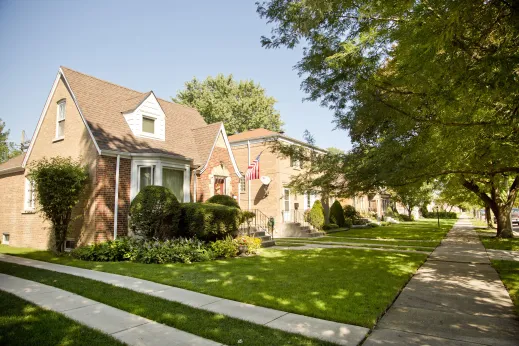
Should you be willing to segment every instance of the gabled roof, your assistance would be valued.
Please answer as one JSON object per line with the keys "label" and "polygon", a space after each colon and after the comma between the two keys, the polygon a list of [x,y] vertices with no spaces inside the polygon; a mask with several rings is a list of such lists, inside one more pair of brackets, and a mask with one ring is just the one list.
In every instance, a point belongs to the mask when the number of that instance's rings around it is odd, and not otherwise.
{"label": "gabled roof", "polygon": [[6,174],[19,171],[23,171],[22,165],[24,158],[25,154],[23,153],[13,158],[12,158],[7,161],[0,164],[0,174]]}
{"label": "gabled roof", "polygon": [[213,146],[222,127],[223,123],[222,122],[218,122],[213,124],[208,125],[198,128],[192,130],[194,138],[196,138],[196,144],[198,148],[199,155],[204,157],[208,157],[211,153]]}
{"label": "gabled roof", "polygon": [[296,144],[308,147],[324,153],[326,150],[291,137],[284,135],[284,133],[276,132],[262,128],[261,128],[251,130],[242,132],[228,137],[230,143],[236,143],[251,140],[275,140],[280,139]]}
{"label": "gabled roof", "polygon": [[166,116],[165,141],[143,138],[134,136],[122,114],[138,107],[152,92],[139,92],[81,73],[65,67],[61,67],[64,77],[76,100],[79,108],[100,150],[134,153],[151,153],[172,155],[191,160],[197,165],[203,164],[208,158],[199,155],[198,148],[192,130],[207,125],[197,110],[161,99],[157,99]]}

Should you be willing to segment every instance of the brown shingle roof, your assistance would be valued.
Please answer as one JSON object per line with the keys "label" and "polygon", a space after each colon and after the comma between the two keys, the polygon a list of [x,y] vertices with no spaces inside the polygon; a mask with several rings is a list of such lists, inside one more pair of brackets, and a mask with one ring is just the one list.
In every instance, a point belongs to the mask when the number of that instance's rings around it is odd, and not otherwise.
{"label": "brown shingle roof", "polygon": [[136,108],[151,92],[144,93],[133,90],[63,67],[63,72],[76,98],[82,113],[90,128],[101,150],[110,150],[135,153],[158,153],[178,156],[193,160],[196,165],[204,164],[208,156],[199,155],[197,141],[192,130],[206,126],[205,121],[197,110],[157,98],[166,116],[165,141],[135,137],[127,123],[122,113]]}
{"label": "brown shingle roof", "polygon": [[229,142],[235,142],[244,140],[260,138],[274,136],[278,136],[281,134],[280,133],[272,131],[262,128],[257,128],[259,129],[255,129],[239,133],[228,137]]}
{"label": "brown shingle roof", "polygon": [[209,157],[210,154],[215,141],[218,135],[220,129],[222,125],[222,121],[208,125],[192,130],[194,138],[195,138],[199,154],[202,157]]}
{"label": "brown shingle roof", "polygon": [[22,165],[25,155],[24,153],[12,158],[5,162],[0,164],[0,172],[17,168],[22,168]]}

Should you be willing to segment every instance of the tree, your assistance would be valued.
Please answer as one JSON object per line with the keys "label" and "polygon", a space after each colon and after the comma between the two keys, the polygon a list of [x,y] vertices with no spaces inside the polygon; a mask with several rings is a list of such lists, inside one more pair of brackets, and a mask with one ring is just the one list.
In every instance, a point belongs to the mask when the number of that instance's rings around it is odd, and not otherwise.
{"label": "tree", "polygon": [[190,81],[185,83],[185,89],[177,93],[176,97],[172,98],[174,102],[190,106],[198,110],[207,123],[222,121],[228,133],[236,133],[258,128],[264,128],[272,131],[279,132],[283,124],[279,113],[274,107],[276,100],[272,97],[266,95],[266,91],[259,84],[255,84],[252,80],[235,81],[232,75],[226,76],[219,74],[214,78],[210,76],[203,81],[194,78]]}
{"label": "tree", "polygon": [[321,104],[334,110],[338,126],[349,131],[354,147],[345,159],[344,179],[352,190],[364,191],[386,186],[394,187],[425,182],[441,177],[460,179],[462,186],[473,193],[493,211],[497,220],[497,237],[513,237],[508,216],[519,190],[519,124],[518,120],[519,80],[517,74],[519,54],[519,5],[515,2],[500,1],[466,0],[446,2],[441,0],[417,1],[354,1],[340,0],[297,2],[286,0],[274,0],[258,4],[258,13],[274,25],[271,37],[262,37],[262,44],[269,49],[284,46],[291,48],[303,42],[307,45],[303,57],[296,67],[305,78],[302,85],[310,100],[320,100]]}
{"label": "tree", "polygon": [[430,185],[424,184],[412,184],[408,185],[400,186],[392,188],[394,195],[393,199],[403,205],[408,213],[409,218],[411,218],[413,209],[418,206],[430,203],[432,196],[432,189]]}
{"label": "tree", "polygon": [[55,250],[59,252],[63,252],[69,225],[72,219],[72,212],[74,208],[78,203],[86,185],[88,178],[88,174],[86,170],[79,161],[75,161],[70,158],[54,157],[49,159],[45,158],[38,161],[33,162],[30,167],[29,179],[35,183],[36,191],[36,195],[39,205],[40,211],[52,224],[55,240]]}
{"label": "tree", "polygon": [[335,200],[330,209],[330,222],[335,224],[339,226],[340,227],[344,227],[346,226],[346,222],[344,214],[344,211],[342,206],[338,200]]}

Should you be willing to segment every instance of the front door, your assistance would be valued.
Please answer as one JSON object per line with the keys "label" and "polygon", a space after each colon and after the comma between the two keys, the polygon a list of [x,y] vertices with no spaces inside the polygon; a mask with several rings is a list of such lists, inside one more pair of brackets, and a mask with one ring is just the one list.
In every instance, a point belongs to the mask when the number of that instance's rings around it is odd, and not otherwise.
{"label": "front door", "polygon": [[214,179],[214,195],[224,195],[226,194],[225,187],[225,177],[219,176],[215,176]]}
{"label": "front door", "polygon": [[284,204],[283,207],[283,221],[285,222],[289,222],[291,221],[290,214],[290,189],[288,188],[284,188],[283,199]]}

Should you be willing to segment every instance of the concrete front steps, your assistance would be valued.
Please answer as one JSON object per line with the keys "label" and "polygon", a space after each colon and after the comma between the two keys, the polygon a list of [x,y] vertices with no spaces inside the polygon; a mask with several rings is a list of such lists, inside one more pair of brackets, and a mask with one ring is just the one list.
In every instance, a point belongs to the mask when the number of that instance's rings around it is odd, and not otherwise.
{"label": "concrete front steps", "polygon": [[305,226],[298,222],[286,222],[281,225],[281,229],[275,233],[277,237],[288,238],[293,237],[302,238],[306,237],[311,238],[321,237],[325,235],[324,233],[320,232],[314,231],[311,226]]}
{"label": "concrete front steps", "polygon": [[261,247],[264,248],[271,247],[276,245],[274,240],[273,240],[271,236],[267,235],[265,231],[257,231],[252,235],[256,238],[262,239],[261,240]]}

